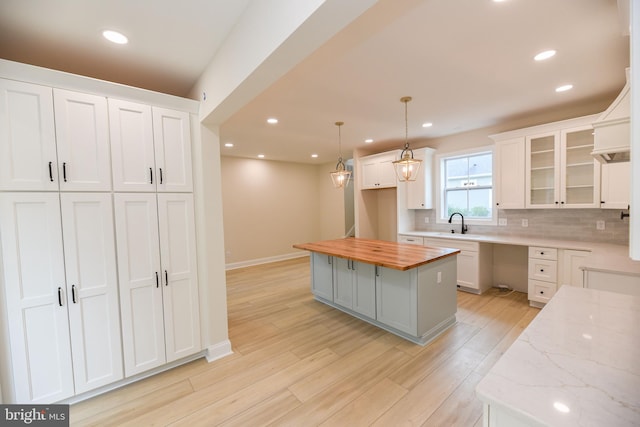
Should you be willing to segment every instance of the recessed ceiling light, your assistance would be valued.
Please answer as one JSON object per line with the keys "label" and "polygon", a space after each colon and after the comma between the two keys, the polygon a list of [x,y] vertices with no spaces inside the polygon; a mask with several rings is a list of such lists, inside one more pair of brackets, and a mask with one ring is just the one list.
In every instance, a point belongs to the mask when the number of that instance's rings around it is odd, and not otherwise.
{"label": "recessed ceiling light", "polygon": [[128,42],[128,38],[124,35],[123,34],[116,31],[110,30],[105,30],[102,34],[106,39],[114,43],[119,44],[127,44]]}
{"label": "recessed ceiling light", "polygon": [[234,146],[234,144],[232,143],[225,143],[224,146],[230,148]]}
{"label": "recessed ceiling light", "polygon": [[278,123],[278,119],[274,118],[268,118],[267,121],[267,123],[272,124],[276,124]]}
{"label": "recessed ceiling light", "polygon": [[263,158],[266,156],[263,154],[258,154],[258,158]]}
{"label": "recessed ceiling light", "polygon": [[556,92],[564,92],[572,89],[573,87],[573,85],[571,84],[568,84],[560,86],[555,89]]}
{"label": "recessed ceiling light", "polygon": [[538,61],[542,61],[550,58],[554,56],[555,56],[556,52],[555,50],[547,50],[542,52],[541,52],[534,56],[534,60]]}
{"label": "recessed ceiling light", "polygon": [[318,158],[318,154],[312,154],[311,157],[314,158]]}
{"label": "recessed ceiling light", "polygon": [[368,144],[373,142],[373,139],[372,139],[368,138],[370,139],[365,139],[365,140],[364,142]]}
{"label": "recessed ceiling light", "polygon": [[422,126],[424,128],[432,127],[433,125],[433,123],[429,122],[425,122],[427,123],[423,123]]}

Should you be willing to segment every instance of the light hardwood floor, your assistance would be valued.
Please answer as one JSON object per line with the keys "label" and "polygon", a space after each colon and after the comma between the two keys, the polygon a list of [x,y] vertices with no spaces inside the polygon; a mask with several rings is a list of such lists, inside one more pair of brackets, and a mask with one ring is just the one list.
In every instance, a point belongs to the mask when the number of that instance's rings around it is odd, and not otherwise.
{"label": "light hardwood floor", "polygon": [[525,294],[515,292],[507,295],[493,289],[481,296],[458,292],[457,324],[425,347],[418,346],[314,300],[310,292],[310,276],[308,258],[292,260],[227,272],[229,332],[234,354],[210,364],[202,359],[72,406],[70,416],[72,425],[123,426],[263,426],[369,426],[481,426],[482,408],[474,390],[478,382],[540,310],[529,307]]}

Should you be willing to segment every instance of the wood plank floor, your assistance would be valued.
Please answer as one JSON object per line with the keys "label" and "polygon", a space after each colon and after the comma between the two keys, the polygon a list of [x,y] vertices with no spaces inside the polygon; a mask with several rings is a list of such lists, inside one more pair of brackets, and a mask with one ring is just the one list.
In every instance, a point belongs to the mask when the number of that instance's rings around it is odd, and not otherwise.
{"label": "wood plank floor", "polygon": [[211,364],[202,359],[72,406],[70,417],[73,426],[296,426],[481,426],[482,408],[474,387],[540,310],[529,307],[525,294],[491,290],[481,296],[458,292],[458,323],[425,347],[418,346],[318,302],[311,296],[308,258],[292,260],[227,272],[229,332],[234,354]]}

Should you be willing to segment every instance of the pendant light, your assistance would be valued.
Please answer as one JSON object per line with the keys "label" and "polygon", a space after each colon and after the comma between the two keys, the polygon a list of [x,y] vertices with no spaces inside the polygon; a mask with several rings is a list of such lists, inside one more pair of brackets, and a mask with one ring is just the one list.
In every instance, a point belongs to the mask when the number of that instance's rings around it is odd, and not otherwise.
{"label": "pendant light", "polygon": [[418,159],[414,159],[413,151],[409,148],[408,137],[407,103],[413,99],[407,96],[400,99],[405,105],[405,144],[399,160],[394,161],[393,164],[399,181],[403,182],[408,181],[415,181],[417,177],[417,174],[421,164],[422,160]]}
{"label": "pendant light", "polygon": [[341,135],[340,128],[345,122],[335,122],[335,124],[338,128],[339,154],[338,162],[336,166],[336,170],[330,173],[333,182],[334,188],[341,188],[346,187],[348,183],[351,175],[351,172],[345,169],[345,166],[341,154]]}

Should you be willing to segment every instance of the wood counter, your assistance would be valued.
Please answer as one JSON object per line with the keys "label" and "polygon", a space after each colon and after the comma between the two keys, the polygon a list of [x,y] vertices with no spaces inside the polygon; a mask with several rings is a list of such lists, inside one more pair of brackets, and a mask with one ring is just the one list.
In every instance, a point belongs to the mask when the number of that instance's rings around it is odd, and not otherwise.
{"label": "wood counter", "polygon": [[294,248],[330,255],[403,271],[415,268],[460,253],[458,249],[428,247],[385,241],[357,238],[346,238],[342,239],[329,240],[293,245]]}

